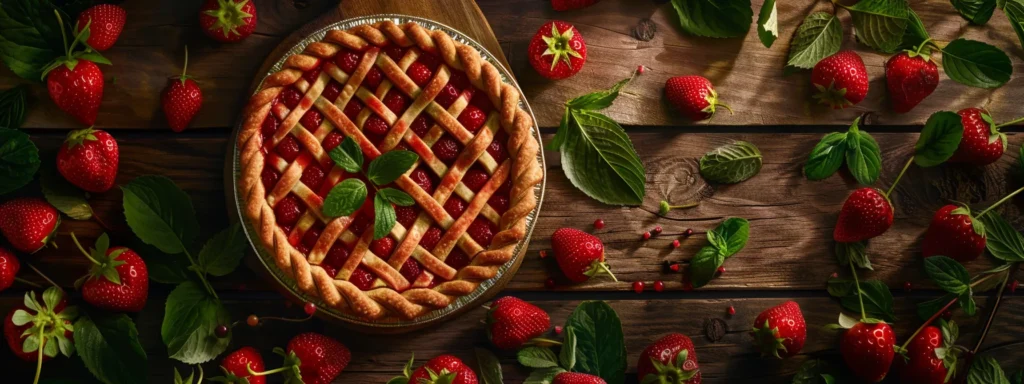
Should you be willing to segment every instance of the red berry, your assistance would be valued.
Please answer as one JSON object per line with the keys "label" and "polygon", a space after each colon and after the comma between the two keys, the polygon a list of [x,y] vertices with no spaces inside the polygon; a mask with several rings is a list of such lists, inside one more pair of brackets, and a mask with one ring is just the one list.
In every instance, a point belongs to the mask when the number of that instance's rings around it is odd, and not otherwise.
{"label": "red berry", "polygon": [[653,233],[657,235],[660,235],[663,231],[662,227],[660,226],[661,225],[657,226],[653,229]]}
{"label": "red berry", "polygon": [[346,50],[342,50],[335,58],[335,64],[343,71],[349,74],[355,71],[358,65],[360,60],[360,56],[356,53],[351,51]]}
{"label": "red berry", "polygon": [[664,282],[659,280],[654,282],[654,290],[657,292],[662,292],[664,289]]}
{"label": "red berry", "polygon": [[679,240],[677,239],[675,239],[674,241],[673,239],[672,246],[675,248],[679,248],[681,245]]}
{"label": "red berry", "polygon": [[719,107],[727,107],[718,102],[718,95],[709,79],[698,75],[672,77],[665,82],[665,94],[670,103],[685,116],[692,121],[699,121],[708,119],[714,116]]}
{"label": "red berry", "polygon": [[293,195],[288,195],[277,204],[274,210],[278,223],[284,226],[293,226],[299,219],[303,210],[303,206],[299,199]]}
{"label": "red berry", "polygon": [[830,278],[836,278],[838,277],[838,273],[837,272],[833,272],[830,276]]}
{"label": "red berry", "polygon": [[496,231],[496,226],[488,220],[483,218],[476,218],[470,225],[467,230],[468,235],[481,246],[486,247],[490,245]]}
{"label": "red berry", "polygon": [[508,153],[507,153],[502,135],[498,135],[498,137],[493,140],[487,149],[488,154],[492,156],[496,162],[500,163],[504,161],[508,158]]}
{"label": "red berry", "polygon": [[396,90],[392,90],[384,97],[383,102],[385,106],[395,114],[400,116],[405,110],[408,104],[409,99],[400,92]]}
{"label": "red berry", "polygon": [[421,238],[419,245],[428,250],[432,250],[437,244],[442,236],[442,232],[440,228],[432,226],[427,230]]}
{"label": "red berry", "polygon": [[680,264],[676,263],[677,264],[673,264],[669,267],[673,272],[677,272],[680,271],[681,267]]}
{"label": "red berry", "polygon": [[376,115],[371,115],[365,122],[364,126],[364,130],[369,133],[376,135],[384,135],[388,133],[389,127],[383,119]]}
{"label": "red berry", "polygon": [[650,232],[646,232],[642,235],[643,239],[647,240],[651,238],[651,234]]}
{"label": "red berry", "polygon": [[510,203],[509,198],[504,195],[499,195],[495,194],[488,201],[488,203],[494,210],[500,214],[502,214],[508,210]]}
{"label": "red berry", "polygon": [[560,335],[561,334],[562,334],[564,330],[563,326],[555,326],[554,329],[555,333]]}
{"label": "red berry", "polygon": [[542,250],[538,252],[541,258],[546,258],[548,255],[546,250]]}
{"label": "red berry", "polygon": [[322,231],[320,228],[310,228],[303,236],[302,240],[302,244],[309,248],[313,248],[318,241]]}
{"label": "red berry", "polygon": [[443,206],[446,212],[453,218],[457,219],[462,215],[465,210],[467,206],[466,202],[457,196],[453,196],[447,200]]}
{"label": "red berry", "polygon": [[345,106],[343,110],[343,114],[351,121],[355,121],[362,110],[364,106],[359,100],[353,99]]}
{"label": "red berry", "polygon": [[418,168],[412,171],[409,177],[421,188],[428,194],[432,194],[434,190],[434,180],[429,173],[422,168]]}
{"label": "red berry", "polygon": [[432,149],[436,157],[444,162],[449,163],[453,162],[458,156],[462,149],[462,145],[452,138],[447,136],[443,136],[433,145]]}
{"label": "red berry", "polygon": [[727,310],[728,314],[731,315],[735,315],[736,311],[734,307],[735,306],[729,306]]}
{"label": "red berry", "polygon": [[369,247],[370,251],[376,255],[381,258],[386,259],[390,256],[394,248],[395,244],[395,240],[390,237],[385,236],[383,238],[371,241]]}
{"label": "red berry", "polygon": [[432,127],[434,123],[433,119],[426,115],[418,115],[413,121],[410,125],[410,129],[417,135],[421,137],[426,136],[429,131],[430,127]]}
{"label": "red berry", "polygon": [[908,282],[905,282],[903,287],[906,292],[910,292],[912,288],[912,286],[911,282],[907,281]]}
{"label": "red berry", "polygon": [[717,273],[720,275],[725,273],[726,269],[725,270],[724,266],[720,266],[717,270]]}
{"label": "red berry", "polygon": [[341,90],[343,86],[339,83],[337,81],[331,80],[325,88],[321,95],[323,97],[327,100],[333,103],[337,98],[340,94]]}
{"label": "red berry", "polygon": [[693,230],[688,228],[684,233],[685,236],[691,236],[694,232]]}
{"label": "red berry", "polygon": [[368,88],[372,89],[376,89],[381,83],[383,79],[383,74],[378,68],[374,66],[370,70],[365,77],[363,82]]}
{"label": "red berry", "polygon": [[306,302],[303,307],[303,310],[307,315],[312,316],[316,311],[316,306],[314,303],[310,302]]}
{"label": "red berry", "polygon": [[634,281],[632,285],[634,292],[638,293],[642,293],[644,290],[645,284],[641,281]]}
{"label": "red berry", "polygon": [[227,337],[229,330],[227,326],[223,325],[219,325],[215,328],[214,332],[216,337],[219,338],[223,338]]}
{"label": "red berry", "polygon": [[605,225],[605,224],[604,220],[600,219],[596,219],[593,225],[595,229],[603,229]]}
{"label": "red berry", "polygon": [[289,87],[283,91],[281,95],[282,101],[287,108],[291,109],[295,109],[298,105],[302,98],[302,94],[298,90],[293,87]]}
{"label": "red berry", "polygon": [[401,206],[395,206],[396,217],[396,221],[407,229],[413,225],[417,217],[418,213],[417,209],[413,206],[409,207]]}
{"label": "red berry", "polygon": [[414,62],[408,67],[407,72],[408,76],[413,80],[413,82],[422,87],[428,83],[433,75],[431,69],[424,64],[419,62]]}
{"label": "red berry", "polygon": [[452,251],[445,260],[445,264],[456,270],[460,270],[468,265],[471,261],[468,255],[460,249],[457,248],[452,250]]}
{"label": "red berry", "polygon": [[316,131],[323,121],[323,116],[318,110],[314,109],[310,109],[304,114],[300,120],[301,125],[311,132]]}
{"label": "red berry", "polygon": [[273,188],[276,184],[280,177],[280,174],[274,169],[269,167],[265,167],[261,173],[261,180],[263,184],[265,189],[269,190]]}
{"label": "red berry", "polygon": [[477,168],[472,168],[467,171],[462,180],[463,184],[465,184],[470,190],[474,192],[478,192],[486,183],[489,179],[488,174],[482,170]]}
{"label": "red berry", "polygon": [[[417,261],[412,258],[408,258],[405,262],[400,269],[400,274],[409,281],[415,281],[421,273],[421,269],[420,265]],[[445,259],[446,263],[450,263],[452,257],[455,252],[452,252],[446,260]],[[460,267],[455,269],[461,269]]]}
{"label": "red berry", "polygon": [[1019,285],[1019,281],[1017,280],[1015,280],[1009,284],[1009,289],[1011,293],[1015,293],[1015,292]]}
{"label": "red berry", "polygon": [[468,105],[458,117],[458,121],[469,131],[475,133],[481,128],[486,120],[487,116],[479,107],[472,105]]}
{"label": "red berry", "polygon": [[298,142],[294,137],[295,136],[288,135],[280,142],[276,149],[277,153],[284,159],[289,162],[293,162],[298,156],[301,150],[300,144]]}
{"label": "red berry", "polygon": [[79,15],[75,24],[75,31],[80,32],[88,24],[90,29],[90,34],[88,38],[85,42],[96,51],[104,51],[108,49],[115,43],[123,29],[127,15],[125,10],[119,6],[111,4],[100,4],[82,11]]}
{"label": "red berry", "polygon": [[435,97],[435,101],[441,106],[446,109],[459,97],[460,91],[454,87],[450,82],[444,86],[439,94]]}
{"label": "red berry", "polygon": [[315,192],[324,183],[325,174],[324,170],[317,164],[311,164],[304,169],[300,178],[300,181]]}
{"label": "red berry", "polygon": [[563,79],[573,76],[581,70],[587,58],[587,47],[580,32],[572,25],[561,21],[552,21],[541,26],[531,40],[528,47],[528,58],[531,65],[541,75],[549,79]]}
{"label": "red berry", "polygon": [[547,278],[544,284],[546,288],[551,289],[553,289],[555,286],[556,285],[554,279],[552,278]]}
{"label": "red berry", "polygon": [[812,85],[816,88],[818,93],[813,97],[821,103],[829,105],[834,109],[845,108],[856,104],[863,100],[868,93],[869,85],[867,71],[861,57],[854,51],[844,50],[821,60],[813,67],[811,77]]}
{"label": "red berry", "polygon": [[272,115],[268,114],[268,116],[264,120],[261,126],[261,133],[265,140],[269,138],[277,131],[279,125],[279,121]]}
{"label": "red berry", "polygon": [[945,310],[942,315],[943,319],[948,320],[952,318],[952,314],[951,310]]}
{"label": "red berry", "polygon": [[638,74],[643,74],[645,71],[645,67],[643,65],[639,65],[636,70]]}
{"label": "red berry", "polygon": [[247,325],[251,327],[255,327],[260,324],[259,323],[259,318],[255,315],[249,315],[246,320]]}

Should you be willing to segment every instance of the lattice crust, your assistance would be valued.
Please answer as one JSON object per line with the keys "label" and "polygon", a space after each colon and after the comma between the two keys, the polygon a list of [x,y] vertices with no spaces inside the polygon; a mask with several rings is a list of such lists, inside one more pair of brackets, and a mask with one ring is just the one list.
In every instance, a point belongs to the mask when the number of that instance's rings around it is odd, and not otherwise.
{"label": "lattice crust", "polygon": [[[238,184],[245,201],[244,214],[253,222],[264,245],[273,252],[277,266],[294,278],[299,288],[338,309],[372,321],[395,317],[411,319],[452,303],[457,298],[471,293],[513,257],[514,249],[526,236],[526,217],[538,204],[533,190],[543,177],[537,158],[539,145],[532,134],[533,118],[518,106],[520,95],[516,87],[503,82],[496,67],[484,60],[476,49],[458,42],[442,31],[426,29],[416,23],[398,24],[389,21],[342,30],[328,31],[324,39],[306,46],[305,52],[288,57],[280,71],[267,77],[244,109],[245,120],[237,144],[241,150],[241,178]],[[412,196],[422,210],[412,227],[396,224],[390,235],[400,242],[387,262],[368,250],[372,229],[359,236],[346,230],[356,216],[329,218],[321,214],[323,199],[317,194],[341,181],[343,170],[334,166],[320,143],[332,128],[356,140],[369,161],[402,143],[420,155],[422,163],[442,178],[434,193],[430,195],[409,178],[412,169],[394,183]],[[454,119],[469,101],[463,96],[446,109],[433,101],[451,76],[450,68],[464,72],[473,87],[484,92],[496,110],[475,135]],[[291,192],[300,197],[309,207],[289,234],[277,224],[273,206]],[[431,80],[420,89],[404,72],[422,51],[434,55],[443,61]],[[447,132],[465,147],[450,167],[434,157],[429,146]],[[320,264],[334,243],[355,244],[350,256],[334,277]],[[466,234],[467,227],[478,217],[492,221],[498,229],[486,250]],[[377,114],[391,126],[378,146],[370,142],[360,129],[370,114]],[[290,163],[269,150],[290,135],[308,150]],[[316,192],[298,180],[309,164],[318,164],[329,170],[323,186]],[[293,246],[295,239],[317,222],[325,225],[315,246],[306,255]],[[475,193],[460,182],[467,170],[476,163],[489,174],[489,181]],[[379,101],[391,89],[399,90],[414,101],[400,116]],[[343,49],[365,52],[357,68],[348,74],[330,60]],[[509,158],[500,163],[485,151],[500,129],[508,135],[507,150]],[[348,280],[353,270],[361,266],[374,272],[378,279],[372,289],[364,291]],[[508,210],[499,215],[487,201],[507,180],[511,180]],[[421,138],[409,129],[410,122],[421,113],[429,114],[436,122],[430,133]],[[436,246],[428,250],[417,244],[432,223],[446,229]],[[452,194],[462,197],[469,205],[460,217],[452,217],[441,207]],[[443,262],[455,247],[472,256],[469,265],[457,271]],[[305,94],[292,110],[275,101],[283,91],[292,86]],[[411,257],[425,268],[415,281],[409,281],[397,271]],[[359,86],[372,66],[385,74],[382,84],[373,91]],[[320,127],[304,127],[300,120],[311,108],[321,112],[324,119]],[[261,132],[261,125],[270,113],[281,120],[279,128],[266,140]],[[357,98],[367,105],[357,118],[351,119],[339,109]],[[332,79],[344,85],[334,103],[320,95]],[[411,49],[397,62],[382,53],[381,49],[392,44]],[[265,167],[271,167],[281,175],[275,186],[265,186],[260,177]],[[320,67],[315,80],[303,75]],[[429,287],[434,276],[448,281]]]}

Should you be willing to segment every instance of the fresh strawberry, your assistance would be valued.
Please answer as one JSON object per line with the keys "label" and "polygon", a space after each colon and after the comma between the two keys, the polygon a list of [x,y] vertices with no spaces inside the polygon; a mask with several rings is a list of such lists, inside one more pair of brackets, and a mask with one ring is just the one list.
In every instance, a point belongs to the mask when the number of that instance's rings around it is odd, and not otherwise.
{"label": "fresh strawberry", "polygon": [[589,374],[576,372],[561,372],[555,376],[551,382],[551,384],[608,384],[601,377]]}
{"label": "fresh strawberry", "polygon": [[998,160],[1003,154],[1007,147],[1007,135],[1001,132],[991,117],[986,111],[976,108],[968,108],[958,111],[965,129],[959,146],[954,154],[950,159],[950,162],[966,163],[979,166],[988,165]]}
{"label": "fresh strawberry", "polygon": [[895,353],[895,336],[890,325],[884,322],[872,323],[859,322],[846,331],[841,341],[841,353],[846,364],[856,376],[868,382],[881,382],[887,374],[892,363]]}
{"label": "fresh strawberry", "polygon": [[581,9],[595,4],[600,0],[551,0],[552,8],[556,11],[563,11]]}
{"label": "fresh strawberry", "polygon": [[922,253],[925,258],[937,255],[942,255],[950,257],[962,263],[971,261],[979,257],[985,251],[986,239],[984,229],[981,225],[971,214],[969,208],[952,205],[945,205],[936,212],[925,234],[922,244]]}
{"label": "fresh strawberry", "polygon": [[691,338],[678,333],[672,333],[661,338],[642,351],[637,364],[637,377],[643,383],[701,384],[702,380],[696,353]]}
{"label": "fresh strawberry", "polygon": [[109,237],[104,233],[98,238],[94,247],[89,254],[81,246],[72,232],[72,239],[86,257],[94,263],[88,274],[77,281],[76,286],[80,288],[84,300],[95,307],[116,312],[138,312],[142,310],[148,298],[148,270],[141,257],[132,250],[122,247],[109,248]]}
{"label": "fresh strawberry", "polygon": [[841,209],[833,235],[836,242],[856,242],[866,240],[880,235],[888,230],[893,222],[893,208],[887,197],[880,191],[874,188],[865,187],[856,190],[848,197]]}
{"label": "fresh strawberry", "polygon": [[958,333],[958,329],[955,323],[941,320],[942,329],[935,326],[928,326],[922,329],[911,341],[904,352],[905,358],[896,359],[901,383],[926,384],[943,384],[955,377],[957,362],[960,350],[954,347]]}
{"label": "fresh strawberry", "polygon": [[111,4],[100,4],[91,7],[81,12],[78,17],[75,30],[80,33],[88,24],[91,33],[85,42],[96,51],[104,51],[108,49],[115,43],[123,29],[126,19],[126,11],[119,6]]}
{"label": "fresh strawberry", "polygon": [[892,56],[885,64],[886,85],[895,112],[904,113],[911,110],[936,89],[939,83],[938,66],[932,61],[929,55],[911,51],[905,51]]}
{"label": "fresh strawberry", "polygon": [[79,122],[90,127],[95,123],[103,93],[104,83],[103,75],[100,68],[90,60],[80,59],[70,59],[58,65],[46,74],[47,87],[50,97],[59,108],[73,117]]}
{"label": "fresh strawberry", "polygon": [[794,356],[800,352],[806,340],[806,324],[801,310],[798,304],[792,301],[787,301],[781,304],[763,311],[755,320],[753,330],[750,334],[763,355],[770,355],[781,358]]}
{"label": "fresh strawberry", "polygon": [[0,231],[14,248],[25,253],[36,253],[52,240],[60,223],[60,216],[57,210],[45,201],[38,198],[19,198],[0,204]]}
{"label": "fresh strawberry", "polygon": [[579,72],[586,61],[587,55],[586,43],[577,29],[570,24],[562,21],[552,21],[541,26],[533,37],[528,47],[528,57],[530,63],[538,73],[547,78],[555,80],[568,78]]}
{"label": "fresh strawberry", "polygon": [[493,302],[486,319],[488,337],[497,348],[508,350],[519,349],[532,339],[539,337],[545,333],[550,327],[550,317],[545,311],[534,305],[514,297],[503,297]]}
{"label": "fresh strawberry", "polygon": [[252,0],[206,0],[199,13],[200,26],[204,33],[216,41],[227,43],[240,41],[254,32],[257,22],[256,9]]}
{"label": "fresh strawberry", "polygon": [[567,278],[576,283],[583,282],[598,274],[608,274],[613,280],[617,281],[605,260],[604,245],[597,237],[579,230],[570,228],[562,228],[555,231],[552,236],[552,245],[558,265]]}
{"label": "fresh strawberry", "polygon": [[59,150],[57,157],[57,167],[60,173],[71,183],[86,191],[97,193],[106,192],[114,185],[119,165],[119,151],[117,142],[108,132],[87,128],[70,132]]}
{"label": "fresh strawberry", "polygon": [[478,380],[476,374],[460,359],[454,356],[448,355],[440,355],[430,360],[425,364],[413,371],[412,367],[414,362],[411,358],[403,371],[403,376],[394,378],[387,383],[396,384],[477,384]]}
{"label": "fresh strawberry", "polygon": [[25,361],[36,362],[40,356],[39,348],[42,344],[42,360],[46,361],[56,356],[59,351],[66,356],[70,356],[73,352],[73,332],[72,323],[77,316],[77,308],[69,307],[62,291],[54,286],[45,290],[42,295],[32,292],[25,293],[24,303],[16,305],[7,316],[4,322],[4,335],[9,347],[15,355]]}
{"label": "fresh strawberry", "polygon": [[731,112],[731,108],[718,102],[718,95],[710,81],[703,76],[695,75],[673,77],[667,80],[665,86],[665,93],[670,103],[691,120],[696,121],[706,120],[714,116],[718,106],[724,107]]}
{"label": "fresh strawberry", "polygon": [[17,274],[20,269],[20,263],[19,261],[12,251],[4,247],[0,247],[0,292],[4,291],[12,286],[15,280]]}
{"label": "fresh strawberry", "polygon": [[181,75],[169,78],[161,96],[162,108],[167,120],[168,124],[174,132],[181,132],[188,126],[200,109],[203,101],[202,93],[198,85],[191,77],[186,75],[188,59],[188,51],[186,46],[185,55],[185,62]]}
{"label": "fresh strawberry", "polygon": [[263,376],[256,376],[252,375],[247,371],[250,369],[255,372],[262,372],[265,368],[263,359],[260,353],[254,348],[249,346],[245,346],[225,356],[221,362],[220,367],[226,376],[213,379],[224,383],[237,384],[265,384],[267,379]]}
{"label": "fresh strawberry", "polygon": [[341,373],[351,360],[351,353],[349,349],[335,339],[316,333],[309,332],[297,335],[290,340],[287,346],[287,352],[278,347],[272,351],[284,357],[284,365],[279,368],[255,373],[251,376],[264,376],[282,371],[286,377],[285,383],[324,384],[329,384]]}
{"label": "fresh strawberry", "polygon": [[834,109],[845,108],[857,104],[867,96],[869,86],[866,68],[861,58],[855,51],[844,50],[821,60],[812,68],[811,81],[819,93],[814,96],[820,103],[829,105]]}

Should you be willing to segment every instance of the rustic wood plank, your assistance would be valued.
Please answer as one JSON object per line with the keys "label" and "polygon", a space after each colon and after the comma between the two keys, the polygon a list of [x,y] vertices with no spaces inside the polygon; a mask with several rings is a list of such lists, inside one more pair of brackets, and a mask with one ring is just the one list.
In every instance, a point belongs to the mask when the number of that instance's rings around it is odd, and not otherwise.
{"label": "rustic wood plank", "polygon": [[[667,333],[678,332],[691,336],[695,344],[705,383],[787,383],[802,363],[808,359],[821,358],[842,364],[838,357],[836,335],[823,329],[823,325],[836,322],[839,305],[828,298],[808,297],[795,299],[802,307],[808,326],[807,342],[799,355],[783,361],[761,357],[751,344],[747,331],[759,311],[785,300],[781,298],[703,300],[617,300],[609,302],[622,320],[628,356],[629,382],[634,382],[636,362],[641,351],[650,343]],[[299,324],[269,323],[257,330],[243,326],[235,329],[231,350],[248,344],[261,351],[269,368],[279,366],[281,359],[269,352],[273,347],[285,345],[290,337],[305,331],[321,332],[338,339],[352,350],[354,359],[335,383],[382,383],[399,373],[413,352],[419,364],[436,355],[449,353],[461,357],[477,370],[473,354],[473,347],[490,348],[481,320],[486,310],[478,308],[426,332],[388,336],[364,336],[318,321]],[[1016,371],[1024,364],[1024,354],[1017,352],[1021,343],[1019,325],[1024,318],[1024,298],[1010,297],[1005,300],[981,351],[988,351],[1008,370]],[[188,369],[167,358],[157,330],[162,317],[162,302],[151,297],[146,309],[135,317],[141,341],[149,357],[151,382],[170,382],[173,366]],[[249,314],[302,316],[297,306],[288,308],[281,299],[256,298],[226,298],[225,303],[233,318],[240,319]],[[957,311],[955,318],[962,330],[958,344],[972,348],[976,342],[992,299],[978,298],[979,315],[974,318],[965,318]],[[897,321],[893,327],[901,343],[921,323],[913,313],[915,303],[928,298],[896,299]],[[34,372],[34,366],[17,360],[6,347],[1,347],[0,361],[10,362],[5,374],[16,382],[26,382]],[[550,313],[553,325],[561,325],[579,302],[575,300],[542,300],[532,301]],[[530,372],[517,364],[512,353],[500,352],[506,383],[521,382]],[[43,377],[64,377],[75,370],[73,360],[60,358],[46,364]],[[727,330],[717,342],[706,337],[705,321],[721,320]],[[0,313],[6,313],[21,300],[17,296],[5,295],[0,301]],[[220,374],[213,362],[203,365],[208,375]],[[725,314],[730,305],[738,312],[731,316]],[[88,373],[82,372],[80,377],[89,377]]]}
{"label": "rustic wood plank", "polygon": [[[687,260],[706,243],[702,234],[728,216],[743,216],[751,221],[751,239],[746,249],[726,263],[727,273],[704,289],[714,290],[820,290],[829,274],[839,269],[831,252],[831,234],[839,208],[856,184],[843,172],[824,181],[811,182],[802,178],[802,164],[821,134],[723,134],[643,132],[630,134],[648,169],[648,191],[644,205],[635,209],[600,205],[572,187],[560,169],[558,153],[548,153],[549,178],[541,214],[524,264],[507,288],[513,291],[544,290],[544,281],[553,275],[562,290],[629,291],[630,282],[664,280],[667,290],[683,289],[682,275],[666,270],[663,263]],[[930,286],[921,268],[918,242],[935,209],[949,201],[964,201],[983,207],[1024,183],[1015,159],[1024,135],[1010,135],[1010,153],[993,166],[980,168],[946,165],[931,169],[912,168],[894,193],[897,221],[888,233],[872,241],[869,248],[876,271],[864,275],[882,280],[892,287],[902,287],[907,280],[917,286]],[[221,164],[227,144],[223,137],[174,137],[170,139],[127,134],[119,137],[122,150],[122,165],[118,181],[121,185],[142,174],[165,174],[192,195],[205,234],[212,234],[227,224]],[[550,247],[549,236],[560,226],[591,230],[594,219],[605,218],[606,228],[597,232],[606,245],[609,262],[621,282],[615,283],[603,279],[579,285],[567,285],[551,258],[542,260],[537,253]],[[735,139],[751,141],[760,147],[766,159],[760,175],[737,185],[705,185],[697,170],[697,158],[708,150]],[[88,261],[75,253],[67,233],[73,232],[90,242],[102,231],[98,223],[66,220],[56,241],[60,248],[44,250],[32,261],[68,286],[87,269]],[[887,186],[912,150],[917,134],[909,133],[876,134],[885,158],[881,186]],[[121,242],[133,238],[121,226],[121,197],[118,189],[92,198],[99,215],[112,226],[121,228]],[[215,281],[223,286],[267,289],[247,270]],[[667,219],[656,216],[658,202],[664,198],[675,203],[700,200],[700,207],[671,213]],[[52,159],[61,139],[57,134],[37,137],[44,159]],[[1007,219],[1021,227],[1023,202],[1019,199],[1001,209]],[[673,250],[669,244],[689,227],[697,233],[691,238],[682,240],[683,247]],[[648,241],[641,240],[641,233],[661,224],[665,233]],[[973,273],[989,268],[993,264],[986,256],[968,266]]]}

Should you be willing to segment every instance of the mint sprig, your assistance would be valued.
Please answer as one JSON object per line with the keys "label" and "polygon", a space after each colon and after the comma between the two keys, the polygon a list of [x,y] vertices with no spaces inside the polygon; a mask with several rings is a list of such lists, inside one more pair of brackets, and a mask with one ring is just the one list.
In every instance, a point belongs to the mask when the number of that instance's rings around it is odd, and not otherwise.
{"label": "mint sprig", "polygon": [[847,132],[835,132],[827,134],[813,149],[804,168],[805,176],[810,180],[822,180],[831,176],[838,171],[845,161],[850,172],[859,183],[865,185],[873,184],[879,178],[881,170],[881,162],[880,149],[877,143],[869,133],[859,129],[859,116],[853,122]]}
{"label": "mint sprig", "polygon": [[950,0],[951,3],[964,19],[975,25],[982,25],[987,23],[993,14],[996,7],[996,0]]}
{"label": "mint sprig", "polygon": [[728,218],[706,234],[710,245],[701,248],[691,261],[689,266],[690,276],[690,282],[695,288],[704,286],[714,278],[719,267],[721,267],[725,260],[741,251],[745,246],[749,238],[749,222],[741,218]]}
{"label": "mint sprig", "polygon": [[[418,155],[411,151],[392,151],[384,153],[370,162],[365,173],[363,171],[364,156],[358,144],[351,137],[347,137],[328,154],[337,165],[351,173],[362,173],[375,191],[373,201],[375,214],[374,229],[374,239],[380,239],[389,234],[396,222],[396,213],[393,205],[410,206],[415,203],[414,199],[405,192],[394,188],[381,188],[391,183],[410,169],[419,159]],[[330,217],[348,216],[354,213],[363,205],[368,194],[366,183],[359,179],[349,178],[334,186],[324,201],[323,213]]]}

